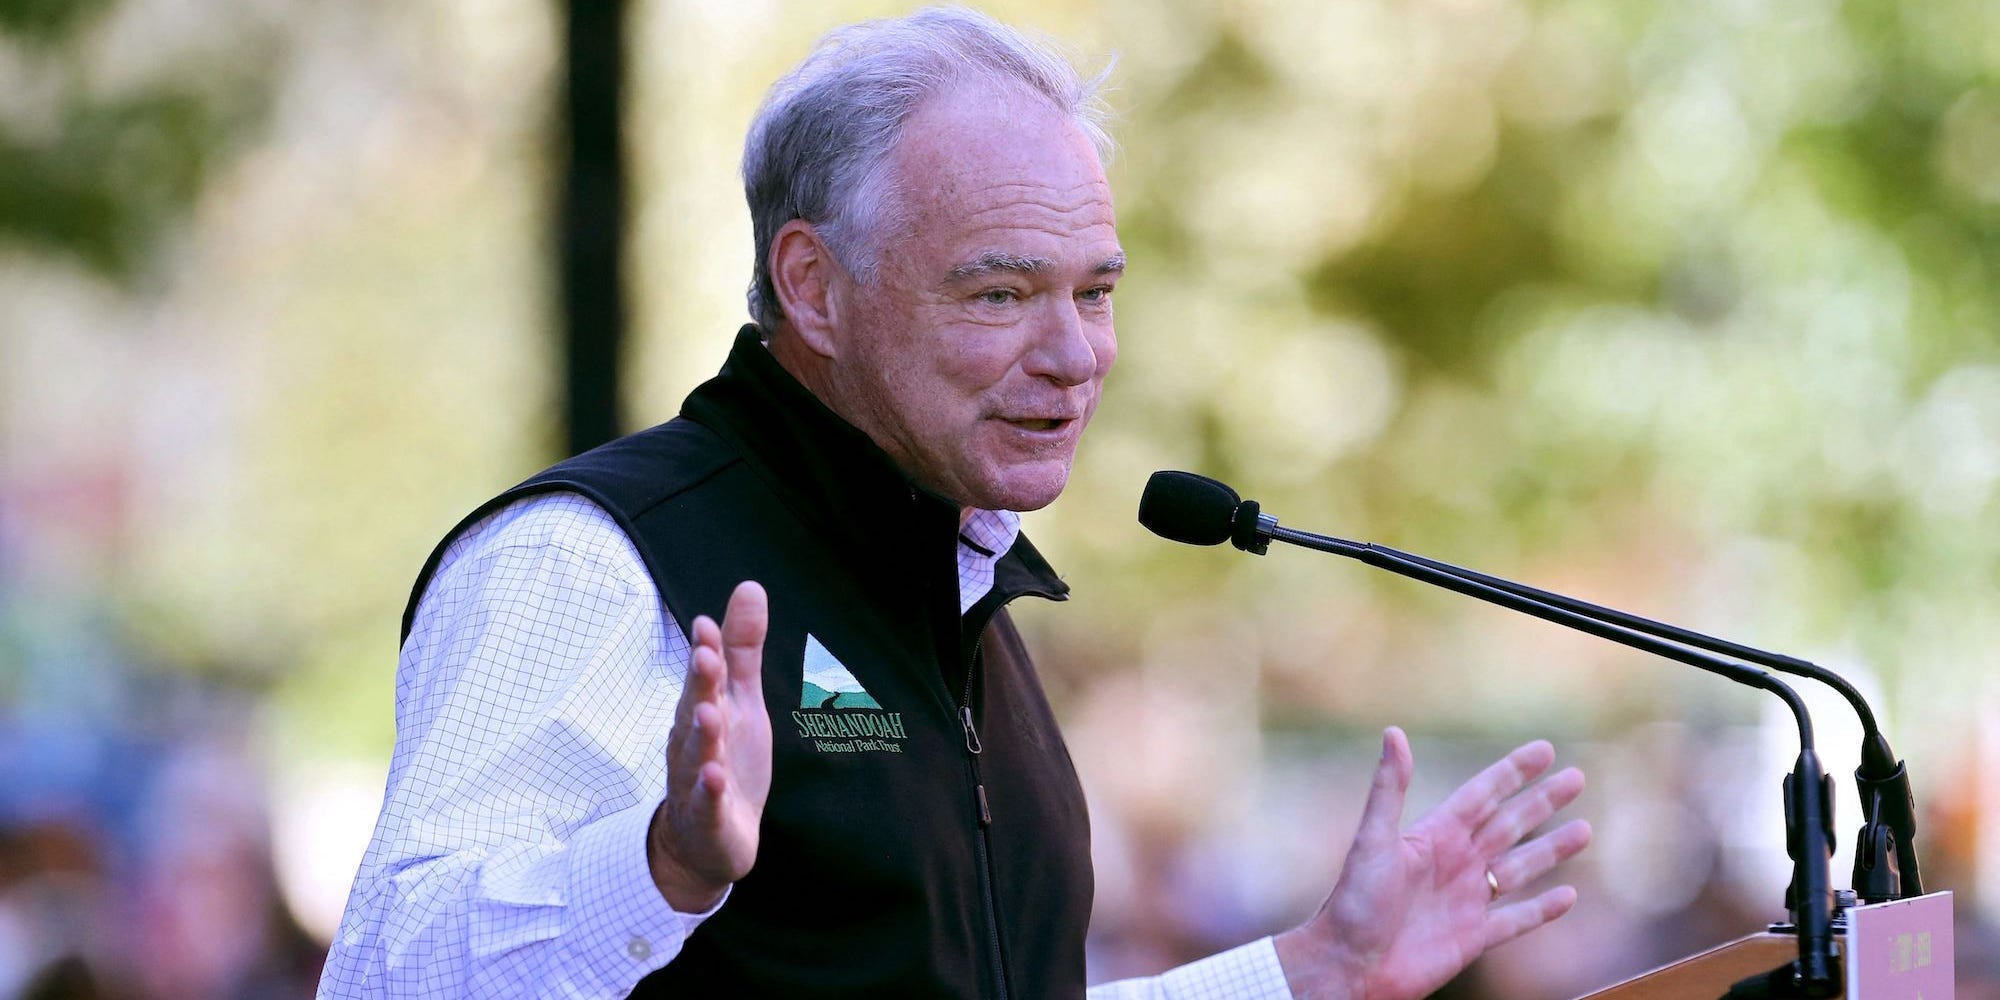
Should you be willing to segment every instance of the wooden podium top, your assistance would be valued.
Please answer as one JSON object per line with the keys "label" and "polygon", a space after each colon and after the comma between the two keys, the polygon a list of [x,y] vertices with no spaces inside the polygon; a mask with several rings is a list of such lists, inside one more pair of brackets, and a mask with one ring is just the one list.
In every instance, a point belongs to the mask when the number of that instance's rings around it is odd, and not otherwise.
{"label": "wooden podium top", "polygon": [[[1909,899],[1848,909],[1846,934],[1836,934],[1847,1000],[1949,1000],[1954,988],[1953,898],[1949,890]],[[1736,982],[1779,968],[1798,957],[1798,939],[1792,935],[1765,932],[1751,935],[1669,964],[1586,996],[1579,1000],[1720,1000]]]}
{"label": "wooden podium top", "polygon": [[1580,1000],[1715,1000],[1724,996],[1735,982],[1770,971],[1798,957],[1798,938],[1773,932],[1748,936],[1674,962],[1602,990],[1588,994]]}

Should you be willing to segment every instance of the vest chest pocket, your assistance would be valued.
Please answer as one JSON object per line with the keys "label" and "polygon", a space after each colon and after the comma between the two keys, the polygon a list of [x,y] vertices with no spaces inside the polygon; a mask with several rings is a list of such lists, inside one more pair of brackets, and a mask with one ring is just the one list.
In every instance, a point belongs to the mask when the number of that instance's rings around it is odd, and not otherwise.
{"label": "vest chest pocket", "polygon": [[[965,803],[970,790],[960,727],[920,682],[925,669],[909,664],[858,663],[855,671],[809,631],[777,662],[798,664],[780,677],[767,665],[766,698],[773,725],[773,785],[765,813],[758,871],[771,859],[826,889],[887,904],[898,896],[903,906],[921,897],[927,910],[941,889],[975,872],[974,837]],[[883,644],[835,640],[836,650],[883,649]]]}
{"label": "vest chest pocket", "polygon": [[938,735],[936,727],[918,728],[892,713],[859,709],[799,710],[811,722],[792,722],[774,736],[773,785],[764,818],[756,875],[790,882],[803,894],[799,898],[839,902],[823,916],[841,922],[861,922],[900,913],[929,912],[976,884],[974,835],[964,803],[967,793],[963,747]]}

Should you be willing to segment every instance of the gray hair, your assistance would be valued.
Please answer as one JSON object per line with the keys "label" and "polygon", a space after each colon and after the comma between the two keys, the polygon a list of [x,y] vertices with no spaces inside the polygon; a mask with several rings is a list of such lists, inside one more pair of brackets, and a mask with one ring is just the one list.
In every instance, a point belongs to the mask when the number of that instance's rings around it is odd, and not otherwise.
{"label": "gray hair", "polygon": [[748,131],[742,167],[757,257],[748,297],[751,316],[768,331],[783,317],[770,270],[771,245],[779,229],[796,218],[812,223],[839,263],[852,275],[865,280],[879,261],[881,231],[890,200],[885,181],[889,156],[907,119],[929,98],[959,83],[974,81],[1019,85],[1068,114],[1105,158],[1112,148],[1105,124],[1110,114],[1099,93],[1108,69],[1087,80],[1050,47],[982,14],[959,7],[930,8],[905,18],[863,22],[828,32],[801,64],[774,84]]}

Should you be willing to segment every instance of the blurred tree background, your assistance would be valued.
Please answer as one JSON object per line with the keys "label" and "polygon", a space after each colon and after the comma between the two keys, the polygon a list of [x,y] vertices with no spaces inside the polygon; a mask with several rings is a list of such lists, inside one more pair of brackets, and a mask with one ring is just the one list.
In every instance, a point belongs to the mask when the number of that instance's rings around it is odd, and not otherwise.
{"label": "blurred tree background", "polygon": [[[1078,591],[1068,607],[1023,609],[1093,802],[1101,885],[1093,970],[1124,975],[1299,919],[1331,882],[1383,724],[1410,727],[1431,796],[1492,751],[1544,734],[1591,774],[1599,843],[1580,867],[1584,917],[1499,952],[1463,985],[1467,995],[1560,996],[1600,985],[1776,917],[1784,876],[1775,787],[1792,752],[1758,695],[1351,564],[1285,551],[1262,558],[1162,544],[1133,522],[1139,487],[1154,468],[1189,468],[1229,480],[1288,523],[1386,543],[1813,659],[1860,681],[1917,778],[1929,881],[1957,891],[1964,920],[2000,913],[2000,670],[2000,9],[1982,0],[1378,0],[1016,1],[982,9],[1063,40],[1091,70],[1110,56],[1121,149],[1111,169],[1131,271],[1118,293],[1122,356],[1065,498],[1027,524]],[[271,850],[294,913],[317,935],[331,930],[387,767],[397,612],[429,546],[464,510],[558,456],[561,367],[553,234],[563,11],[532,0],[306,3],[295,0],[9,0],[0,4],[0,676],[13,733],[47,732],[50,719],[127,727],[163,676],[246,699],[241,752],[267,793]],[[908,11],[903,3],[654,0],[631,6],[625,146],[630,170],[625,425],[655,423],[719,363],[742,312],[751,244],[734,165],[762,90],[835,23]],[[1853,730],[1815,702],[1849,840]],[[39,745],[11,736],[10,774],[49,770]]]}

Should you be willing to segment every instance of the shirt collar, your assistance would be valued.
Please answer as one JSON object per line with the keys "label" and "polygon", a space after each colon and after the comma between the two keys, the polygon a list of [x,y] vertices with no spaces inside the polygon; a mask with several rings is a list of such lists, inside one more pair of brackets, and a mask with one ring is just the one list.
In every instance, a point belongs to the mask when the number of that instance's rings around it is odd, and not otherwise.
{"label": "shirt collar", "polygon": [[1013,547],[1019,535],[1020,516],[1017,512],[974,509],[960,527],[957,553],[960,589],[960,613],[964,614],[991,590],[995,581],[995,563]]}

